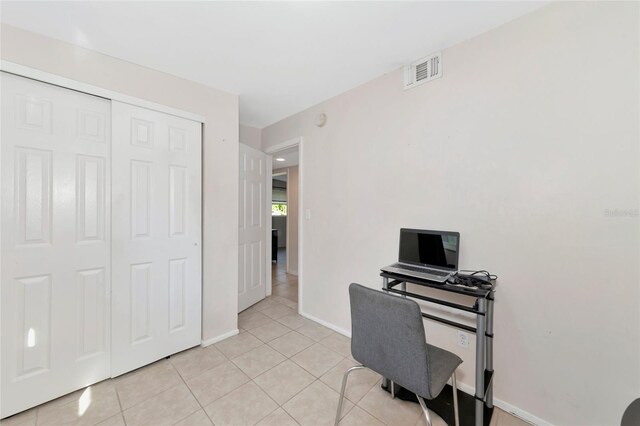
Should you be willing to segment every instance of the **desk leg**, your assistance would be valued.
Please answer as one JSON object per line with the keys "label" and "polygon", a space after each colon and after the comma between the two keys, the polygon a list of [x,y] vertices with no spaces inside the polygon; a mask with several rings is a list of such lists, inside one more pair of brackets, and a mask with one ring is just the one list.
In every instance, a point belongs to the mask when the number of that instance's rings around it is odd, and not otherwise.
{"label": "desk leg", "polygon": [[[387,277],[383,277],[383,290],[387,290],[388,288],[389,280]],[[385,377],[383,377],[383,386],[387,389],[389,389],[389,380]]]}
{"label": "desk leg", "polygon": [[475,401],[475,426],[483,426],[484,424],[483,418],[484,410],[484,381],[485,359],[485,343],[486,321],[485,312],[486,314],[486,299],[482,298],[477,298],[479,314],[476,315],[476,362],[475,371],[476,377],[475,386],[476,390]]}
{"label": "desk leg", "polygon": [[[493,372],[493,326],[494,296],[491,292],[487,301],[487,326],[486,333],[487,337],[486,340],[487,344],[486,349],[486,369],[491,372]],[[486,404],[489,408],[493,407],[492,397],[493,392],[492,391],[494,380],[493,378],[487,390],[486,400]]]}

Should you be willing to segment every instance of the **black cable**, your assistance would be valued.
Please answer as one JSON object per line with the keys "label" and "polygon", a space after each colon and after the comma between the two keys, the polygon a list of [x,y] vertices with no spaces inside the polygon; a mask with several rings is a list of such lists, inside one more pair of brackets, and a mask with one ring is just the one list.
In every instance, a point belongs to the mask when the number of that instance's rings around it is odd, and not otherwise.
{"label": "black cable", "polygon": [[447,279],[447,284],[459,285],[467,287],[484,288],[482,289],[491,288],[492,284],[492,280],[498,279],[497,275],[492,274],[485,270],[460,270]]}
{"label": "black cable", "polygon": [[471,272],[471,274],[464,274],[469,276],[473,276],[477,274],[481,274],[485,277],[490,280],[494,280],[498,278],[497,275],[491,274],[488,271],[484,270],[475,270],[477,271],[471,270],[461,270],[456,273],[465,272]]}

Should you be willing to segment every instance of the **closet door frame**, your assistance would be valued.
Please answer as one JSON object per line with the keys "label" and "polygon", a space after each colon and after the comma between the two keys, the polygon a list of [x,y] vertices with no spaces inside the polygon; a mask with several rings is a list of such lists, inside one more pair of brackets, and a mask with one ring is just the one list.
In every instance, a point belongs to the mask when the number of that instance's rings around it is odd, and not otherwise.
{"label": "closet door frame", "polygon": [[4,60],[0,60],[0,70],[5,72],[66,88],[111,100],[117,101],[152,110],[199,122],[203,124],[205,123],[204,117],[200,115],[178,109],[131,96],[114,91],[53,74],[19,64]]}
{"label": "closet door frame", "polygon": [[[64,77],[19,64],[4,60],[0,60],[0,71],[31,79],[95,96],[101,97],[112,101],[116,101],[151,110],[198,122],[202,125],[201,138],[204,133],[204,128],[205,120],[203,116],[164,105],[152,102],[86,83]],[[204,227],[202,222],[205,215],[201,215],[201,220],[200,241],[204,241],[202,233]],[[204,277],[201,258],[201,262],[200,287],[202,292],[202,285]],[[201,246],[200,256],[202,256],[204,246]],[[204,201],[203,193],[201,187],[201,200]],[[202,336],[200,336],[201,345],[205,345],[202,341]],[[203,142],[201,148],[205,145]]]}

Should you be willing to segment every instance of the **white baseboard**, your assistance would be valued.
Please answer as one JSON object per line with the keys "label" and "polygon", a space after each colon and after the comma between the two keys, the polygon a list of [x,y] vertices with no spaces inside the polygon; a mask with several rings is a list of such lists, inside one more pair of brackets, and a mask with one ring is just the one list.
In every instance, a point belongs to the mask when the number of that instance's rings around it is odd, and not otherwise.
{"label": "white baseboard", "polygon": [[336,326],[335,325],[315,317],[304,312],[300,311],[299,314],[304,317],[309,319],[322,325],[338,333],[350,338],[352,336],[351,335],[350,331],[345,330]]}
{"label": "white baseboard", "polygon": [[225,339],[233,336],[239,334],[239,330],[237,329],[236,329],[210,339],[204,340],[201,341],[201,347],[206,347],[216,343]]}
{"label": "white baseboard", "polygon": [[[551,423],[540,418],[509,403],[494,397],[493,402],[495,406],[512,415],[526,422],[536,426],[553,426]],[[474,395],[475,389],[474,387],[458,381],[457,385],[460,390],[471,395]]]}

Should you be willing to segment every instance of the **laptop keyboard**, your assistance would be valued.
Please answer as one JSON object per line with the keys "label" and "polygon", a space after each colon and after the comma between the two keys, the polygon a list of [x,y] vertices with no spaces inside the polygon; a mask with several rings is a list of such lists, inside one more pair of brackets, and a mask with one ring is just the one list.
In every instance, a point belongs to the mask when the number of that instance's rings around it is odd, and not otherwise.
{"label": "laptop keyboard", "polygon": [[404,269],[417,272],[426,273],[433,275],[444,277],[450,274],[450,272],[445,272],[436,270],[426,269],[417,267],[407,266],[409,265],[396,264],[395,267],[402,269]]}

